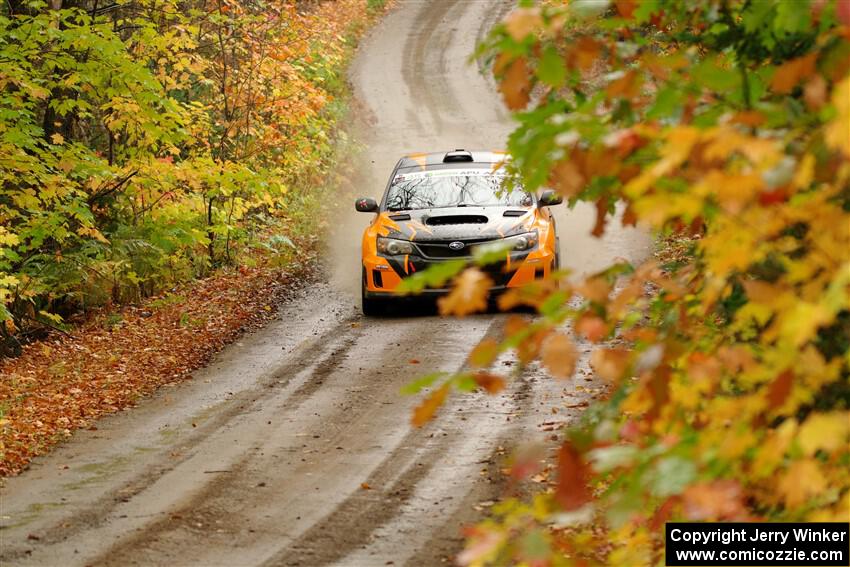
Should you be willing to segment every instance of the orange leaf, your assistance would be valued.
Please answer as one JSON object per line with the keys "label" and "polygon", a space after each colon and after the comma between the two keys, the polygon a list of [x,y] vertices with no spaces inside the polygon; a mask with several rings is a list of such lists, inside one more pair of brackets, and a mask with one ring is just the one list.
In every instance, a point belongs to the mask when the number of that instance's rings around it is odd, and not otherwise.
{"label": "orange leaf", "polygon": [[468,268],[455,279],[454,286],[449,294],[438,300],[439,311],[443,315],[455,315],[461,317],[474,312],[486,310],[487,304],[487,295],[494,282],[477,268]]}
{"label": "orange leaf", "polygon": [[518,357],[522,363],[528,363],[538,357],[542,343],[551,331],[545,330],[539,330],[528,337],[518,345],[517,350]]}
{"label": "orange leaf", "polygon": [[633,205],[631,201],[629,201],[623,213],[621,220],[621,225],[625,227],[626,226],[636,226],[638,219],[636,212],[634,210]]}
{"label": "orange leaf", "polygon": [[501,77],[499,89],[502,94],[506,104],[511,110],[520,110],[525,108],[529,102],[531,86],[530,75],[526,59],[524,57],[520,57],[506,64],[497,60],[496,69],[500,67],[504,68],[504,72]]}
{"label": "orange leaf", "polygon": [[585,36],[577,40],[569,52],[568,60],[571,66],[575,67],[583,71],[590,69],[595,63],[600,55],[601,49],[601,45],[593,39]]}
{"label": "orange leaf", "polygon": [[715,383],[719,378],[721,373],[722,367],[720,360],[700,352],[692,352],[688,358],[688,376],[697,382],[702,382]]}
{"label": "orange leaf", "polygon": [[765,122],[766,118],[763,113],[756,111],[741,111],[743,112],[738,112],[733,115],[730,121],[732,123],[745,125],[746,126],[755,127],[759,126]]}
{"label": "orange leaf", "polygon": [[577,319],[575,326],[577,332],[592,342],[597,342],[603,338],[607,333],[607,325],[603,319],[595,315],[588,313],[584,313]]}
{"label": "orange leaf", "polygon": [[795,86],[802,80],[811,76],[815,73],[815,68],[817,53],[813,52],[805,56],[788,61],[778,68],[771,79],[771,87],[773,91],[779,94],[785,94],[790,93]]}
{"label": "orange leaf", "polygon": [[784,403],[791,391],[794,375],[790,370],[786,370],[779,375],[771,384],[768,389],[767,395],[768,407],[772,409],[778,408]]}
{"label": "orange leaf", "polygon": [[586,280],[577,286],[576,287],[576,291],[590,301],[598,303],[603,303],[606,301],[611,290],[611,287],[605,279],[601,277],[593,277]]}
{"label": "orange leaf", "polygon": [[562,195],[567,198],[573,197],[582,191],[585,185],[585,180],[581,171],[575,162],[568,158],[557,163],[552,169],[549,180],[550,185]]}
{"label": "orange leaf", "polygon": [[558,479],[555,496],[559,504],[567,511],[575,510],[580,508],[591,500],[591,494],[588,487],[589,469],[582,456],[569,442],[565,442],[560,449],[558,461]]}
{"label": "orange leaf", "polygon": [[552,375],[558,378],[569,378],[573,375],[578,355],[577,351],[573,343],[568,336],[560,333],[553,333],[542,343],[541,354],[542,362]]}
{"label": "orange leaf", "polygon": [[412,420],[413,426],[418,427],[422,426],[432,419],[439,407],[445,402],[449,389],[449,384],[445,384],[438,389],[432,392],[420,405],[416,407],[413,413]]}
{"label": "orange leaf", "polygon": [[754,361],[752,353],[746,347],[740,346],[722,346],[717,352],[717,356],[729,373],[738,373],[753,366]]}
{"label": "orange leaf", "polygon": [[610,349],[596,349],[591,356],[590,364],[595,373],[604,379],[612,382],[616,382],[620,380],[626,372],[629,363],[631,352],[622,348],[612,348]]}
{"label": "orange leaf", "polygon": [[804,87],[804,99],[809,109],[814,110],[820,109],[826,101],[827,97],[827,91],[828,87],[825,79],[820,75],[815,74],[811,79],[807,81]]}
{"label": "orange leaf", "polygon": [[608,199],[605,197],[601,197],[596,203],[596,221],[593,229],[591,233],[594,236],[598,238],[604,234],[605,229],[606,217],[608,210]]}
{"label": "orange leaf", "polygon": [[524,331],[529,325],[529,321],[525,318],[518,315],[510,315],[506,321],[504,327],[504,332],[507,337],[510,337]]}
{"label": "orange leaf", "polygon": [[615,0],[615,5],[619,15],[625,19],[631,19],[635,10],[638,5],[638,0]]}
{"label": "orange leaf", "polygon": [[709,482],[704,482],[690,486],[683,492],[683,509],[686,519],[697,521],[739,520],[746,519],[747,515],[742,499],[743,495],[740,484],[736,481],[730,480],[717,480]]}
{"label": "orange leaf", "polygon": [[543,22],[539,8],[517,8],[506,17],[505,22],[505,28],[508,33],[515,41],[519,42],[523,40],[537,28],[541,26]]}
{"label": "orange leaf", "polygon": [[490,394],[496,394],[505,388],[505,382],[503,378],[494,374],[486,372],[478,372],[472,376],[476,383]]}
{"label": "orange leaf", "polygon": [[609,84],[606,88],[606,93],[609,98],[621,97],[622,98],[633,98],[639,94],[640,78],[636,71],[630,70]]}

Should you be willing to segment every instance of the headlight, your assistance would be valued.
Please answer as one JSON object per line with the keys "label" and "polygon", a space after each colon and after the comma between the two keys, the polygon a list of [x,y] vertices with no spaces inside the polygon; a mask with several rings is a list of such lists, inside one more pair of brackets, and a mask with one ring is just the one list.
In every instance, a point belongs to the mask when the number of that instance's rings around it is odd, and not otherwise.
{"label": "headlight", "polygon": [[538,242],[538,234],[535,230],[531,232],[525,233],[518,235],[509,237],[505,239],[505,242],[509,244],[514,251],[521,251],[530,250],[537,246]]}
{"label": "headlight", "polygon": [[400,255],[405,255],[414,253],[414,246],[408,241],[401,240],[383,237],[377,237],[377,249],[380,253],[391,256]]}

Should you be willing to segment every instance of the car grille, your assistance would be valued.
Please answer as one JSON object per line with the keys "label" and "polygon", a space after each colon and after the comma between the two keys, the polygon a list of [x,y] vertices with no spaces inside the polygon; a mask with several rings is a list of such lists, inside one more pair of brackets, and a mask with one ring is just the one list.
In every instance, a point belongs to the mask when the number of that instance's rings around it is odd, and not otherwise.
{"label": "car grille", "polygon": [[424,257],[437,259],[460,258],[464,258],[471,257],[475,246],[488,241],[486,240],[461,240],[466,245],[459,250],[455,250],[449,247],[450,243],[456,241],[434,242],[417,242],[415,243]]}

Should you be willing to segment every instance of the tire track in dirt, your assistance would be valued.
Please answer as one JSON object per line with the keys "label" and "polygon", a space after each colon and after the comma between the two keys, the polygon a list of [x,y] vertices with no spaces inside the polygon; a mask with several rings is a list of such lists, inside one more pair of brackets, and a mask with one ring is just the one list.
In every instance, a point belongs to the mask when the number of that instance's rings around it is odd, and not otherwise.
{"label": "tire track in dirt", "polygon": [[422,127],[420,118],[424,110],[429,115],[432,123],[429,127],[432,131],[441,131],[445,125],[442,118],[443,108],[432,95],[433,81],[429,81],[428,67],[426,62],[430,54],[429,43],[439,23],[446,15],[446,11],[457,3],[457,0],[436,0],[432,2],[422,3],[417,14],[418,25],[413,33],[412,38],[406,41],[403,49],[402,70],[403,79],[410,90],[410,107],[421,110],[413,113],[418,123]]}
{"label": "tire track in dirt", "polygon": [[[377,530],[390,525],[393,533],[402,530],[403,517],[412,504],[424,502],[421,492],[423,484],[434,483],[434,477],[446,472],[453,475],[465,467],[446,466],[452,454],[476,454],[486,456],[489,462],[494,432],[502,437],[496,447],[511,437],[512,426],[491,422],[505,415],[513,415],[526,409],[529,385],[521,378],[513,384],[510,391],[497,398],[490,397],[490,403],[502,402],[505,408],[497,411],[480,411],[484,395],[471,396],[457,395],[441,411],[437,421],[424,428],[410,430],[400,442],[397,449],[386,457],[361,486],[361,490],[352,493],[326,516],[298,538],[267,560],[263,567],[298,565],[355,564],[370,564],[387,561],[388,556],[363,558],[351,564],[351,554],[375,541]],[[410,537],[390,545],[391,550],[377,550],[372,554],[389,553],[396,559],[405,542],[411,551],[416,549]],[[482,338],[498,339],[502,332],[501,326],[491,325]],[[413,510],[417,525],[421,526],[422,510]],[[495,496],[494,485],[484,488],[488,495]],[[467,359],[457,371],[468,369]],[[478,461],[464,463],[468,469]],[[442,483],[437,479],[437,490],[443,489]],[[449,501],[455,496],[445,495]],[[470,518],[467,513],[464,518],[467,522]],[[433,564],[426,560],[422,565]],[[481,432],[483,426],[489,431]],[[433,493],[435,486],[428,489]]]}
{"label": "tire track in dirt", "polygon": [[[205,488],[169,507],[167,513],[131,537],[122,539],[91,562],[98,565],[148,564],[172,557],[187,559],[193,564],[257,563],[321,521],[322,516],[335,516],[339,504],[362,491],[360,482],[377,483],[403,473],[394,459],[405,452],[404,446],[417,448],[416,434],[407,430],[407,412],[402,413],[400,425],[395,413],[376,420],[375,405],[393,404],[398,391],[374,379],[352,389],[350,379],[357,364],[365,375],[387,371],[398,377],[409,363],[391,352],[369,358],[371,333],[368,327],[364,333],[337,341],[337,346],[309,370],[310,377],[289,397],[266,399],[260,407],[252,408],[248,419],[221,432],[218,444],[230,437],[244,445],[240,458],[227,465]],[[382,325],[398,329],[396,350],[410,353],[421,340],[418,332],[405,321],[383,321]],[[250,550],[250,555],[232,549],[234,538]],[[459,336],[448,328],[451,322],[436,320],[447,335]],[[294,416],[298,432],[290,431],[287,416]],[[272,428],[265,422],[275,414],[282,418]],[[421,364],[438,364],[439,355],[421,361]],[[206,541],[203,550],[192,544],[201,536]],[[313,501],[325,498],[327,506],[313,505]],[[386,442],[381,434],[393,429]],[[381,458],[361,456],[371,452]]]}
{"label": "tire track in dirt", "polygon": [[[310,361],[323,354],[341,339],[346,346],[354,344],[353,339],[347,336],[352,330],[350,318],[340,324],[300,346],[296,353],[252,389],[241,393],[218,406],[199,427],[193,427],[190,435],[179,443],[168,447],[169,459],[153,460],[151,464],[122,485],[104,495],[84,508],[75,510],[73,523],[64,522],[48,527],[39,534],[39,541],[45,544],[54,544],[71,539],[81,531],[96,529],[103,525],[116,508],[142,493],[164,476],[182,465],[192,458],[194,448],[229,425],[234,418],[248,412],[249,408],[279,393],[280,389],[288,386],[297,378],[298,370],[309,366]],[[0,549],[0,562],[15,561],[27,555],[13,546],[3,545]],[[307,381],[299,386],[291,396],[303,396],[321,385]],[[325,371],[333,365],[332,361],[339,349],[323,360]],[[74,490],[75,484],[67,484],[67,489]]]}

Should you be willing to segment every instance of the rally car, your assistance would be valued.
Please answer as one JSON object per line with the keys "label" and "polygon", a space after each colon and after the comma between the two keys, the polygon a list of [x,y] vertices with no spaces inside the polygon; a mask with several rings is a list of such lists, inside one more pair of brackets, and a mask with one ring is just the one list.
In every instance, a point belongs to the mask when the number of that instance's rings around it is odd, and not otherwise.
{"label": "rally car", "polygon": [[[509,157],[503,152],[457,150],[447,152],[410,154],[400,159],[393,171],[380,203],[368,197],[356,199],[356,211],[378,213],[364,232],[362,242],[362,307],[365,315],[381,314],[388,302],[399,295],[396,290],[403,278],[425,269],[430,265],[450,259],[471,258],[474,247],[497,242],[506,245],[505,261],[484,268],[494,283],[493,291],[518,286],[547,275],[559,266],[559,248],[554,219],[546,207],[563,202],[561,196],[549,189],[538,196],[525,191],[520,187],[506,188],[507,174],[504,165]],[[424,293],[446,293],[448,289],[428,289]]]}

